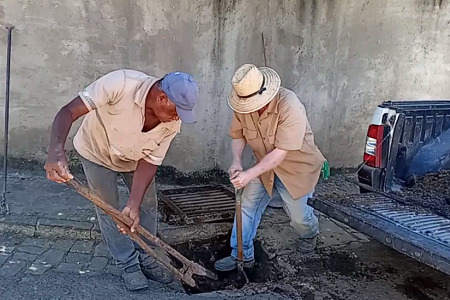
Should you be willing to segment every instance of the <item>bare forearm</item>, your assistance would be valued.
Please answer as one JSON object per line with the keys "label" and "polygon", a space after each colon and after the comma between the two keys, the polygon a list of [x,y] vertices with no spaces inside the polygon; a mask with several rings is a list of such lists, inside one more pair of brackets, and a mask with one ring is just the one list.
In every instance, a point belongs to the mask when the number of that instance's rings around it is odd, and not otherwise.
{"label": "bare forearm", "polygon": [[68,109],[62,108],[57,114],[54,120],[51,131],[50,146],[49,152],[64,152],[64,148],[66,140],[72,125],[72,120],[71,113]]}
{"label": "bare forearm", "polygon": [[129,199],[127,205],[131,207],[140,207],[145,193],[150,184],[153,180],[155,176],[158,167],[141,159],[138,163],[137,167],[134,173],[133,178],[132,186]]}
{"label": "bare forearm", "polygon": [[52,153],[60,152],[64,152],[64,148],[66,140],[72,125],[77,119],[86,114],[88,110],[82,101],[80,97],[73,98],[73,100],[63,107],[60,110],[55,117],[52,127],[51,131],[50,146],[49,152]]}
{"label": "bare forearm", "polygon": [[287,150],[275,149],[273,151],[269,153],[257,164],[253,167],[247,170],[247,171],[251,178],[255,178],[261,175],[266,172],[275,168],[284,160],[287,154]]}
{"label": "bare forearm", "polygon": [[242,154],[245,147],[246,143],[245,139],[234,139],[233,138],[231,148],[232,146],[233,162],[236,163],[241,164],[242,162]]}

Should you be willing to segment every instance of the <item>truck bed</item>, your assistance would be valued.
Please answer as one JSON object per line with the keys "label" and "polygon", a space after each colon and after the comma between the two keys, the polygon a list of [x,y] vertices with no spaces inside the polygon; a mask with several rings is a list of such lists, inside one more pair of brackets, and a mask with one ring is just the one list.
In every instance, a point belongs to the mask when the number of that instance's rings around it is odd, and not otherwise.
{"label": "truck bed", "polygon": [[450,220],[432,213],[419,207],[404,205],[392,199],[376,193],[357,194],[343,195],[341,199],[330,199],[319,195],[309,200],[309,204],[318,210],[335,219],[412,258],[450,275]]}

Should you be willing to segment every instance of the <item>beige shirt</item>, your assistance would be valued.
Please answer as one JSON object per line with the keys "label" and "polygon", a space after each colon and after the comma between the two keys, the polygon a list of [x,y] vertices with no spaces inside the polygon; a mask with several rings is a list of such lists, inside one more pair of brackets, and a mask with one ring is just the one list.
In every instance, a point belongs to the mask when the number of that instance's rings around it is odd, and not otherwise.
{"label": "beige shirt", "polygon": [[292,197],[297,199],[313,191],[318,181],[322,166],[325,160],[314,141],[314,136],[307,117],[305,108],[294,92],[281,87],[278,93],[261,116],[256,112],[249,114],[234,113],[229,133],[230,137],[234,139],[244,138],[253,151],[258,161],[261,161],[264,156],[276,148],[289,151],[281,164],[274,169],[261,175],[260,178],[268,193],[272,195],[275,174],[278,176]]}
{"label": "beige shirt", "polygon": [[172,140],[180,130],[181,121],[174,121],[160,124],[149,132],[142,132],[145,119],[145,101],[147,94],[152,86],[159,78],[153,77],[138,71],[130,70],[116,70],[103,76],[81,91],[79,95],[89,110],[75,136],[73,143],[78,153],[86,159],[98,164],[119,172],[135,171],[138,160],[143,159],[154,165],[161,165]]}

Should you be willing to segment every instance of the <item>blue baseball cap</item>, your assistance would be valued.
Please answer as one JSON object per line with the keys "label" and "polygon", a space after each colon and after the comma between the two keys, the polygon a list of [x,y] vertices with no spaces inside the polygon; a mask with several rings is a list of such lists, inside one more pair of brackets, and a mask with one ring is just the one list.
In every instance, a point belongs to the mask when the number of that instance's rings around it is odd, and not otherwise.
{"label": "blue baseball cap", "polygon": [[189,74],[181,72],[173,72],[166,74],[162,80],[161,89],[176,106],[177,113],[182,122],[189,123],[196,123],[196,117],[193,109],[196,103],[198,95],[198,87],[196,81]]}

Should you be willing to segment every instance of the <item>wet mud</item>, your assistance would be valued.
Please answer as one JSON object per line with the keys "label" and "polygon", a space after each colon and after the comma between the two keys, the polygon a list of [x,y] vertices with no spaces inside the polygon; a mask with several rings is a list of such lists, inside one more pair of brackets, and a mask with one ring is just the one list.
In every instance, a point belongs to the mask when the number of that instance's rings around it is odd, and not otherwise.
{"label": "wet mud", "polygon": [[[194,241],[176,245],[175,247],[179,252],[197,263],[214,272],[218,275],[218,281],[212,280],[202,276],[193,275],[197,285],[196,289],[184,284],[185,289],[188,293],[193,294],[222,290],[232,290],[244,288],[244,282],[238,275],[237,270],[226,272],[219,272],[214,269],[214,262],[220,259],[230,255],[231,251],[229,244],[229,236],[219,236],[215,238],[205,241]],[[245,271],[250,283],[263,283],[279,279],[277,271],[274,265],[266,257],[257,242],[255,244],[255,266],[251,269],[245,269]]]}
{"label": "wet mud", "polygon": [[[251,293],[270,292],[279,294],[289,299],[328,299],[332,300],[355,299],[384,299],[382,295],[386,292],[370,291],[366,292],[367,286],[379,286],[381,281],[383,286],[392,286],[391,299],[446,299],[441,296],[447,292],[448,288],[446,283],[430,276],[417,274],[405,278],[401,277],[408,273],[398,268],[404,267],[412,269],[410,265],[397,266],[395,257],[392,262],[374,263],[370,258],[376,250],[369,248],[351,252],[344,249],[327,248],[318,250],[309,254],[302,254],[296,251],[270,259],[262,249],[260,243],[256,240],[255,247],[256,264],[254,268],[245,270],[250,282],[245,287],[239,279],[237,270],[226,272],[216,272],[220,279],[215,281],[199,276],[194,276],[198,287],[194,288],[184,285],[185,290],[190,294],[195,294],[214,291],[229,291],[238,290]],[[205,241],[197,241],[176,245],[177,250],[208,269],[214,270],[214,261],[230,255],[229,236],[220,236],[211,240]],[[400,256],[396,252],[389,251],[395,256]]]}
{"label": "wet mud", "polygon": [[[295,237],[285,229],[290,223],[277,218],[272,212],[270,218],[264,217],[255,242],[255,255],[256,263],[254,268],[245,271],[250,281],[245,287],[238,279],[237,270],[226,272],[215,272],[214,262],[229,255],[231,251],[229,244],[229,235],[223,235],[207,241],[194,241],[175,246],[182,254],[218,274],[219,280],[213,281],[203,277],[194,276],[198,286],[194,289],[184,285],[185,290],[190,294],[217,291],[238,291],[253,294],[269,292],[278,294],[290,299],[329,300],[350,300],[363,299],[386,300],[450,299],[450,288],[448,276],[424,265],[376,242],[362,243],[356,248],[346,248],[346,246],[334,246],[316,249],[313,253],[304,254],[297,251],[294,245]],[[348,181],[341,175],[322,182],[317,186],[316,195],[326,195],[343,202],[343,196],[359,194],[358,186]],[[442,185],[424,181],[423,185],[431,186],[436,185],[435,192]],[[274,245],[276,251],[271,251]]]}

